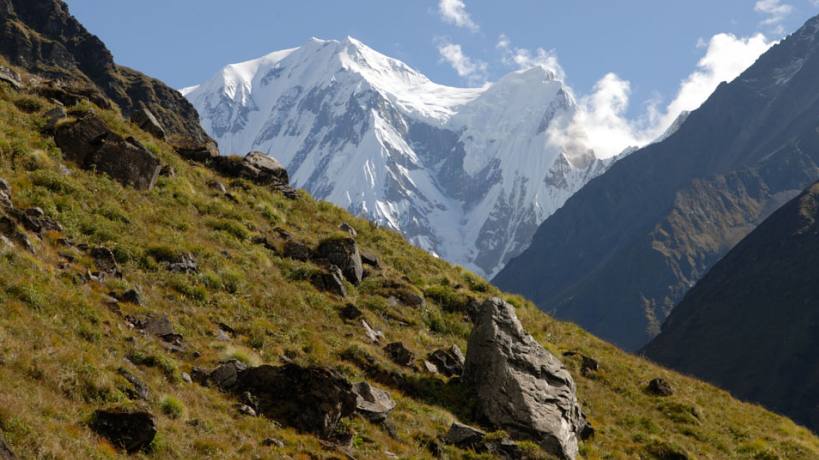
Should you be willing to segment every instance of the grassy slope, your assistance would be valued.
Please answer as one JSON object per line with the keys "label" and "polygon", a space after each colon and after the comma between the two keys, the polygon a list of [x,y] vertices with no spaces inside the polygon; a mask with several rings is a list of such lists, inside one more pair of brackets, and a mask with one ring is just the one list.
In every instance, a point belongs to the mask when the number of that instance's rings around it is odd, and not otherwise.
{"label": "grassy slope", "polygon": [[[70,166],[66,174],[53,141],[37,133],[49,104],[2,90],[0,97],[0,175],[10,182],[17,207],[39,206],[65,226],[65,235],[51,235],[37,243],[37,256],[4,248],[0,254],[0,426],[9,444],[24,458],[107,458],[119,455],[84,425],[98,406],[131,405],[121,390],[127,386],[116,370],[125,366],[151,387],[150,409],[157,415],[160,433],[149,458],[249,458],[279,458],[285,453],[331,455],[315,438],[283,428],[266,419],[239,415],[232,397],[179,379],[194,366],[210,367],[230,355],[255,363],[275,363],[285,353],[301,362],[337,366],[355,382],[365,376],[339,354],[353,347],[375,356],[383,367],[393,369],[380,349],[366,343],[360,324],[342,321],[337,313],[347,300],[359,305],[369,322],[386,334],[388,341],[401,340],[418,355],[455,343],[463,348],[470,328],[461,314],[445,312],[429,299],[425,310],[391,306],[378,292],[382,280],[405,281],[420,290],[481,297],[499,293],[483,280],[410,246],[396,233],[378,229],[329,204],[316,201],[303,194],[294,202],[243,181],[227,183],[239,202],[232,203],[206,185],[215,173],[179,159],[168,147],[122,121],[114,112],[103,114],[116,129],[139,138],[176,170],[176,177],[161,177],[153,192],[138,192]],[[601,371],[592,379],[581,376],[576,358],[563,358],[575,376],[582,404],[598,433],[581,447],[584,458],[662,458],[677,449],[695,458],[819,459],[819,440],[807,431],[760,408],[735,401],[724,391],[660,368],[602,342],[573,325],[554,321],[520,298],[504,296],[516,305],[525,327],[555,354],[576,349],[601,361]],[[443,434],[456,414],[466,418],[469,411],[458,385],[419,375],[414,398],[392,389],[399,407],[390,415],[399,435],[394,440],[381,428],[356,417],[349,422],[357,433],[352,450],[358,458],[381,458],[385,449],[405,458],[426,458],[421,440]],[[305,279],[314,266],[285,259],[250,241],[254,235],[273,235],[277,226],[310,243],[335,234],[343,220],[358,228],[360,246],[379,254],[386,267],[356,289],[349,285],[350,298],[344,301],[316,291]],[[187,348],[202,353],[198,359],[165,351],[158,341],[135,332],[103,304],[102,297],[108,290],[141,286],[146,306],[123,305],[123,313],[163,312],[169,316],[184,337]],[[80,275],[93,265],[82,253],[66,270],[57,268],[65,249],[55,241],[59,236],[116,249],[125,277],[102,284],[81,282]],[[200,262],[201,274],[172,274],[159,267],[153,255],[166,252],[192,251]],[[671,381],[678,393],[661,400],[642,393],[647,381],[660,375]],[[215,333],[219,321],[237,328],[237,336],[229,341],[216,340]],[[124,357],[136,354],[155,357],[156,366],[133,366]],[[164,398],[178,398],[181,415],[163,415]],[[272,436],[284,440],[285,448],[260,447],[261,440]],[[38,113],[26,114],[16,106],[42,106]],[[454,458],[468,454],[452,450]]]}

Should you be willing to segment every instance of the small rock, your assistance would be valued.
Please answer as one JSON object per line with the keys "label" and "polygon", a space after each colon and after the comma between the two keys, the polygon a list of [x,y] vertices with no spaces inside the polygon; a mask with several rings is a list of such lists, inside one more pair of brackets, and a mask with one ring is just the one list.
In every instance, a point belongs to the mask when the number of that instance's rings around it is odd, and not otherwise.
{"label": "small rock", "polygon": [[241,404],[243,405],[239,405],[239,411],[241,414],[253,417],[256,417],[257,415],[256,411],[251,407],[247,405]]}
{"label": "small rock", "polygon": [[363,319],[361,322],[364,329],[366,337],[373,343],[379,343],[386,338],[382,332],[374,329]]}
{"label": "small rock", "polygon": [[94,260],[96,266],[99,271],[107,274],[116,275],[120,273],[118,264],[113,252],[109,248],[103,247],[96,247],[91,250],[91,256]]}
{"label": "small rock", "polygon": [[136,317],[128,316],[125,319],[137,329],[142,330],[161,339],[165,342],[181,347],[183,337],[179,334],[175,332],[173,325],[166,315],[156,315],[151,314],[147,315],[141,315]]}
{"label": "small rock", "polygon": [[176,177],[176,169],[169,165],[162,165],[159,175],[163,177]]}
{"label": "small rock", "polygon": [[283,250],[283,256],[292,259],[306,262],[312,258],[312,251],[309,246],[299,242],[291,240],[289,240],[284,243]]}
{"label": "small rock", "polygon": [[93,415],[90,427],[97,433],[106,438],[114,445],[125,450],[129,453],[134,453],[145,450],[150,446],[157,432],[154,416],[147,412],[129,412],[122,410],[97,410]]}
{"label": "small rock", "polygon": [[223,194],[227,193],[227,189],[224,184],[218,181],[214,180],[210,180],[207,184],[209,188],[216,190],[221,193]]}
{"label": "small rock", "polygon": [[316,252],[318,257],[326,260],[331,264],[339,267],[347,280],[354,285],[359,285],[363,278],[363,266],[358,246],[355,240],[351,238],[332,238],[321,242]]}
{"label": "small rock", "polygon": [[186,383],[191,384],[193,381],[191,375],[186,372],[182,372],[180,375],[181,379]]}
{"label": "small rock", "polygon": [[130,303],[137,305],[142,305],[142,296],[140,291],[136,288],[132,288],[125,291],[121,293],[115,293],[113,292],[109,294],[118,300],[118,301]]}
{"label": "small rock", "polygon": [[326,272],[314,273],[310,278],[311,282],[317,289],[335,294],[341,297],[346,297],[347,293],[342,278],[340,271],[337,267],[332,267]]}
{"label": "small rock", "polygon": [[339,229],[349,234],[351,238],[355,238],[359,235],[357,235],[357,231],[349,224],[345,222],[344,222],[339,225]]}
{"label": "small rock", "polygon": [[407,367],[413,367],[413,363],[415,359],[414,353],[408,349],[400,342],[394,342],[385,346],[384,350],[393,362],[399,365]]}
{"label": "small rock", "polygon": [[150,393],[148,387],[134,375],[125,368],[119,368],[118,373],[133,386],[132,388],[126,389],[126,394],[132,399],[148,400]]}
{"label": "small rock", "polygon": [[267,438],[262,441],[262,445],[266,447],[274,447],[282,448],[285,446],[284,442],[278,439],[274,438]]}
{"label": "small rock", "polygon": [[352,390],[356,397],[356,409],[371,421],[376,422],[380,422],[385,420],[389,412],[395,408],[396,404],[387,392],[371,386],[368,382],[361,382],[352,385]]}
{"label": "small rock", "polygon": [[365,251],[361,251],[361,257],[362,263],[370,266],[377,269],[381,268],[380,260],[377,256],[371,253]]}
{"label": "small rock", "polygon": [[166,131],[152,112],[143,106],[131,115],[131,121],[141,128],[143,130],[151,134],[158,139],[166,139]]}
{"label": "small rock", "polygon": [[583,355],[581,363],[581,374],[585,376],[589,376],[595,373],[599,370],[599,365],[598,361],[590,357]]}
{"label": "small rock", "polygon": [[354,320],[360,318],[363,314],[360,309],[359,309],[354,305],[348,303],[339,313],[342,318],[348,320]]}
{"label": "small rock", "polygon": [[425,371],[432,374],[437,374],[440,372],[438,368],[434,364],[427,360],[423,360],[422,364]]}
{"label": "small rock", "polygon": [[669,382],[662,378],[656,378],[651,380],[647,386],[646,391],[650,394],[657,396],[664,397],[670,396],[674,394],[673,388]]}
{"label": "small rock", "polygon": [[44,114],[46,121],[45,128],[47,132],[53,132],[59,122],[67,117],[67,114],[63,106],[58,106],[51,109]]}
{"label": "small rock", "polygon": [[458,376],[463,375],[465,359],[463,354],[456,344],[447,349],[439,349],[434,351],[428,355],[427,360],[434,365],[438,372],[448,377]]}
{"label": "small rock", "polygon": [[22,87],[22,83],[18,74],[11,69],[4,66],[0,66],[0,81],[4,82],[11,86],[14,89],[19,91]]}
{"label": "small rock", "polygon": [[224,391],[231,390],[236,385],[240,373],[247,369],[247,366],[241,362],[236,360],[232,360],[222,364],[212,371],[206,374],[203,381],[199,383],[208,384],[212,384]]}
{"label": "small rock", "polygon": [[183,273],[196,273],[199,271],[197,262],[193,255],[194,254],[187,253],[182,255],[176,260],[167,262],[167,269],[172,272]]}
{"label": "small rock", "polygon": [[463,449],[474,449],[480,445],[481,445],[486,435],[486,433],[476,428],[454,421],[449,430],[443,439],[444,443],[456,446]]}

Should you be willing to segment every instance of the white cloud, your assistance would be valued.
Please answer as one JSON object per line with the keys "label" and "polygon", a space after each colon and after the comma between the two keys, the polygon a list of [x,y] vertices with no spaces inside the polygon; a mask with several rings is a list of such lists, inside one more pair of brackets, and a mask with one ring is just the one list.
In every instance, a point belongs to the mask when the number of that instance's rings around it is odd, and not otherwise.
{"label": "white cloud", "polygon": [[502,52],[502,62],[507,65],[523,70],[539,66],[553,73],[559,80],[565,80],[565,73],[559,63],[556,53],[552,50],[546,50],[543,48],[538,48],[533,51],[529,49],[514,47],[506,34],[500,34],[496,47]]}
{"label": "white cloud", "polygon": [[458,27],[465,28],[474,31],[478,31],[479,27],[471,18],[468,12],[467,12],[464,0],[439,0],[439,12],[443,21],[454,25]]}
{"label": "white cloud", "polygon": [[486,80],[487,63],[479,60],[473,59],[465,55],[461,46],[462,45],[446,42],[439,43],[438,50],[442,61],[447,62],[461,77],[465,78],[472,84],[480,83]]}
{"label": "white cloud", "polygon": [[[783,4],[781,0],[757,0],[753,10],[766,16],[761,24],[771,29],[773,33],[780,35],[784,33],[784,27],[782,23],[793,11],[793,6],[784,2]],[[818,4],[816,0],[813,0],[814,4]]]}
{"label": "white cloud", "polygon": [[606,74],[595,86],[591,94],[579,97],[577,111],[571,119],[555,125],[550,132],[553,140],[568,149],[592,149],[601,157],[616,155],[631,146],[643,146],[660,137],[683,112],[697,109],[713,92],[721,82],[735,79],[775,42],[768,41],[763,34],[742,38],[723,33],[713,36],[708,43],[705,54],[699,61],[695,70],[682,82],[674,99],[662,109],[659,101],[650,101],[646,104],[645,113],[635,118],[626,117],[631,95],[630,83],[613,73]]}

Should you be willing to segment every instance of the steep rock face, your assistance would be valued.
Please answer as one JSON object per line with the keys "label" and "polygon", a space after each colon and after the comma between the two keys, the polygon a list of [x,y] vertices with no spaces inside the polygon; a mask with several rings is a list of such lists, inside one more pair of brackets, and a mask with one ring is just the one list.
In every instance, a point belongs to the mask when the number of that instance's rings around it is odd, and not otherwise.
{"label": "steep rock face", "polygon": [[100,39],[88,32],[69,12],[67,5],[62,0],[0,0],[0,52],[10,63],[24,68],[31,72],[62,84],[80,88],[85,92],[96,93],[89,99],[98,101],[103,97],[110,99],[128,116],[146,108],[153,114],[168,133],[171,142],[203,144],[210,140],[200,126],[197,113],[190,103],[176,91],[158,80],[146,76],[134,70],[116,65],[110,52]]}
{"label": "steep rock face", "polygon": [[567,201],[566,205],[540,226],[529,249],[512,261],[494,280],[499,287],[526,295],[543,308],[625,348],[635,350],[659,332],[659,326],[682,296],[709,268],[770,213],[819,177],[819,132],[816,125],[819,118],[819,18],[815,18],[764,55],[731,84],[722,84],[702,107],[688,115],[678,130],[663,141],[630,154]]}
{"label": "steep rock face", "polygon": [[404,233],[414,244],[489,276],[497,272],[509,258],[526,248],[537,225],[591,178],[604,171],[609,162],[597,159],[592,151],[567,151],[551,140],[549,128],[554,120],[571,114],[576,107],[569,91],[551,72],[539,67],[513,73],[484,88],[455,88],[439,85],[403,63],[380,54],[352,38],[339,42],[313,39],[298,48],[275,52],[259,59],[228,66],[204,84],[182,90],[199,111],[204,127],[228,153],[258,150],[275,156],[286,166],[295,185],[358,214]]}
{"label": "steep rock face", "polygon": [[819,432],[819,357],[816,352],[819,341],[819,194],[819,184],[815,184],[801,195],[778,210],[740,243],[689,291],[664,324],[661,333],[643,350],[648,357],[677,370],[703,378],[728,390],[739,398],[760,403],[771,409],[789,416]]}
{"label": "steep rock face", "polygon": [[578,438],[586,424],[576,396],[575,383],[568,371],[559,360],[537,343],[523,328],[517,317],[513,306],[500,299],[488,299],[481,307],[475,325],[469,339],[463,379],[476,393],[477,404],[482,416],[514,437],[534,440],[549,452],[566,459],[574,459],[578,452]]}

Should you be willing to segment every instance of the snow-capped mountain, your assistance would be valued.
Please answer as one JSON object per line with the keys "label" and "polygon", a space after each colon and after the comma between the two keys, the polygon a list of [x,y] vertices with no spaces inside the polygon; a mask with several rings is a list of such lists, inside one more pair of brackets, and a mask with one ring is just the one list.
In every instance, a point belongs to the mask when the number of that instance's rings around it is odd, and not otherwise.
{"label": "snow-capped mountain", "polygon": [[480,88],[455,88],[437,84],[405,64],[376,52],[353,38],[338,41],[310,40],[301,47],[275,52],[255,60],[227,66],[204,84],[181,90],[199,111],[205,130],[218,141],[222,152],[245,153],[254,149],[270,154],[286,165],[294,184],[315,195],[404,233],[412,243],[485,275],[492,276],[510,259],[525,249],[539,223],[555,211],[586,182],[604,171],[609,162],[597,158],[591,151],[568,152],[550,141],[549,124],[573,113],[576,105],[569,89],[550,72],[540,66],[512,73],[496,82]]}

